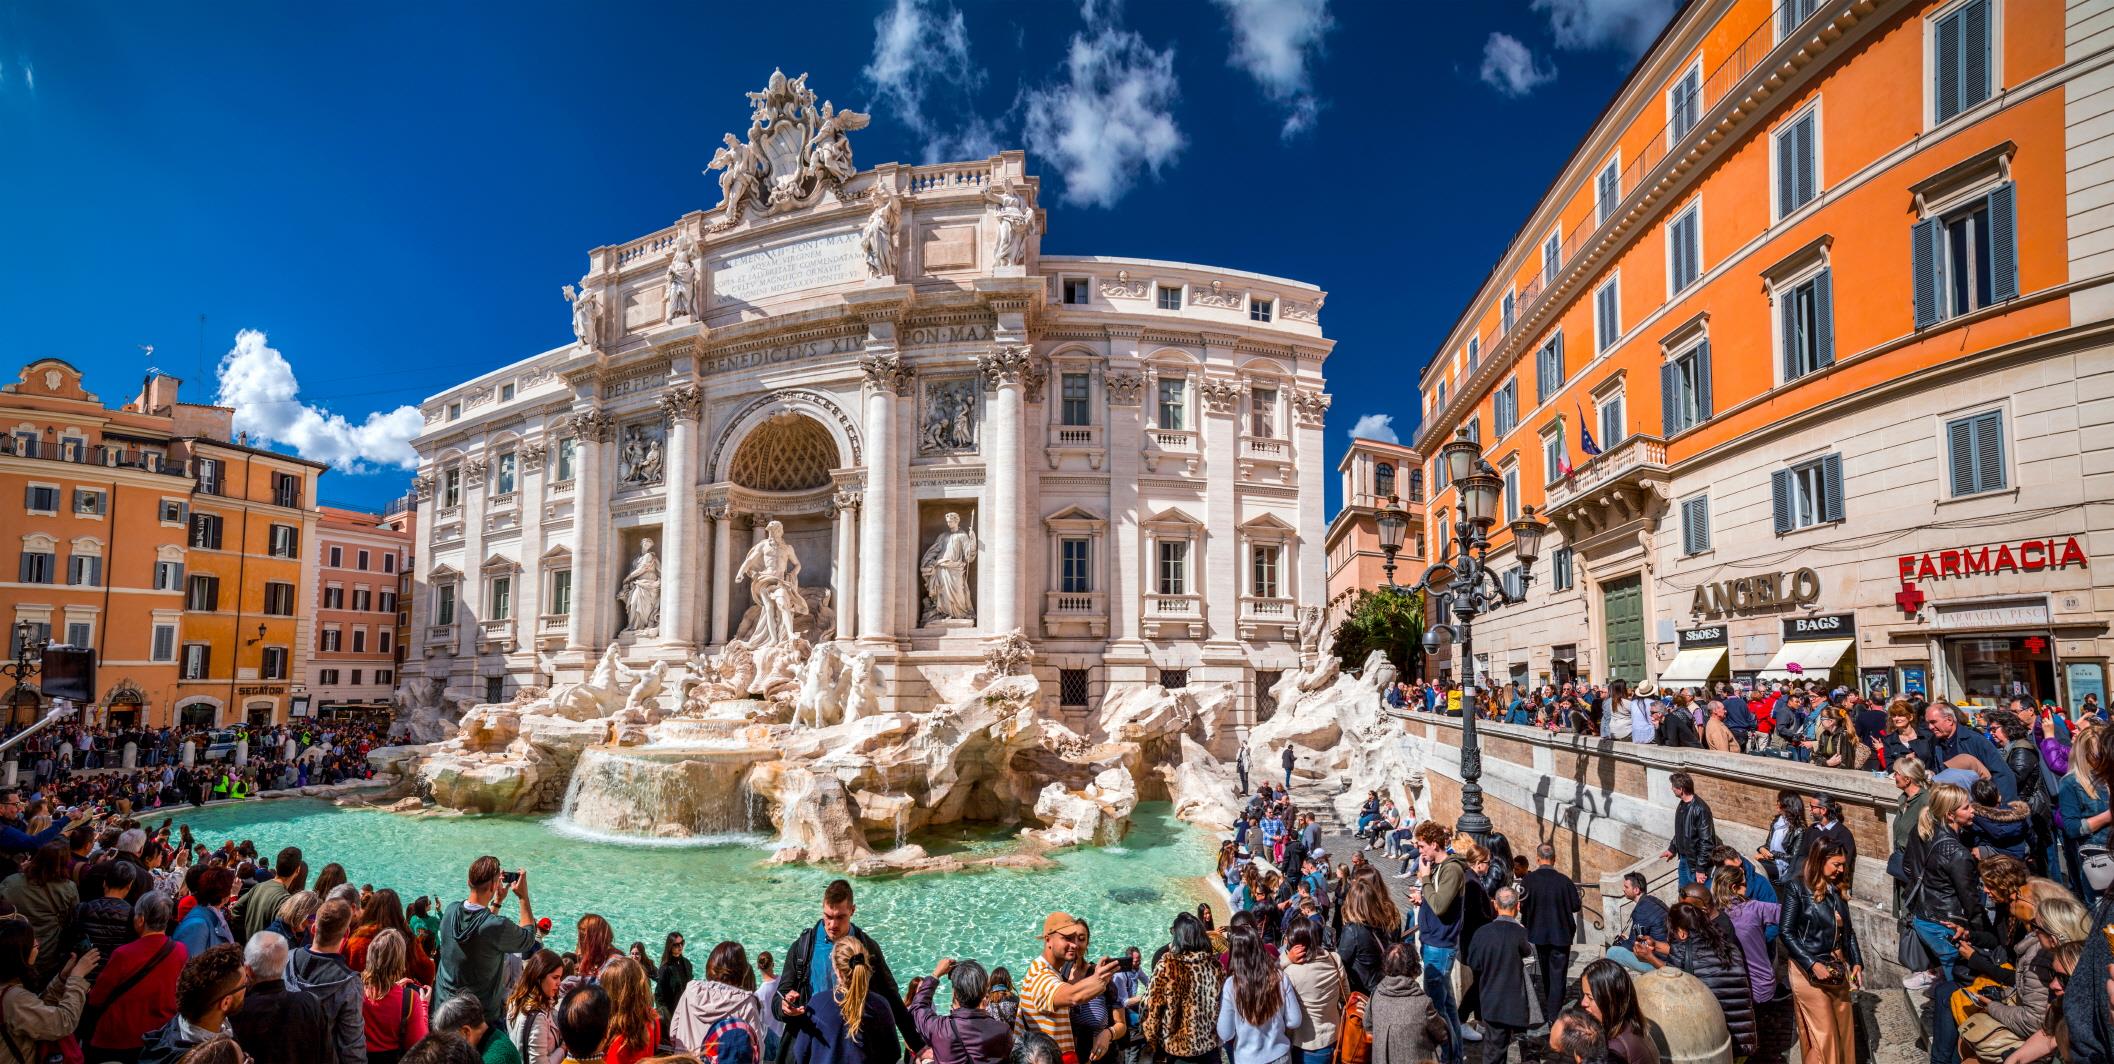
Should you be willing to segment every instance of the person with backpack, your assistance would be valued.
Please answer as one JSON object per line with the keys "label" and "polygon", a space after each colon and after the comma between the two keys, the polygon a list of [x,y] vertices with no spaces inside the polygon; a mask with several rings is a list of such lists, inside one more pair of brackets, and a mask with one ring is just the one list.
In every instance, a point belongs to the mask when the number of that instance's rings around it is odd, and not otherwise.
{"label": "person with backpack", "polygon": [[[1015,1039],[1011,1027],[984,1007],[990,984],[989,975],[978,961],[944,958],[937,962],[931,976],[913,981],[908,1005],[914,1022],[932,1052],[933,1064],[1004,1064],[1011,1056]],[[937,1012],[933,1001],[941,978],[949,980],[952,1008],[945,1014]]]}
{"label": "person with backpack", "polygon": [[292,951],[283,973],[289,990],[311,992],[324,1009],[339,1061],[359,1061],[365,1059],[366,1048],[360,977],[345,960],[344,946],[355,913],[351,903],[339,898],[324,902],[315,915],[313,944]]}
{"label": "person with backpack", "polygon": [[1295,1064],[1329,1064],[1336,1056],[1339,1030],[1349,992],[1347,976],[1338,957],[1324,947],[1322,931],[1311,921],[1295,923],[1286,936],[1287,947],[1283,969],[1300,1001],[1302,1020],[1291,1032]]}
{"label": "person with backpack", "polygon": [[90,1056],[137,1057],[147,1037],[178,1015],[178,979],[190,957],[187,949],[166,934],[174,912],[174,901],[157,890],[144,895],[134,906],[133,922],[138,938],[113,952],[96,978],[79,1028]]}
{"label": "person with backpack", "polygon": [[755,993],[756,981],[744,948],[737,942],[720,942],[708,955],[704,979],[688,983],[672,1010],[667,1030],[670,1041],[699,1056],[707,1064],[758,1064],[763,1050],[761,1005]]}
{"label": "person with backpack", "polygon": [[365,970],[360,974],[362,1015],[368,1064],[398,1064],[406,1050],[428,1033],[430,1007],[420,985],[407,976],[406,952],[412,947],[402,932],[387,928],[368,945]]}

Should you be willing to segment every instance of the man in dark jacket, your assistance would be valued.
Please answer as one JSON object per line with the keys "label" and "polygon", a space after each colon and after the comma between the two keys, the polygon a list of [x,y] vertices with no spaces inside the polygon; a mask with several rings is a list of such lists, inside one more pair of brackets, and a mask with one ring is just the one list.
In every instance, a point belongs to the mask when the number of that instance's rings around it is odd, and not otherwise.
{"label": "man in dark jacket", "polygon": [[1623,896],[1630,904],[1628,928],[1606,952],[1606,956],[1632,971],[1649,972],[1656,970],[1656,966],[1640,958],[1640,942],[1667,942],[1669,911],[1665,903],[1647,892],[1647,881],[1640,872],[1625,873],[1621,889]]}
{"label": "man in dark jacket", "polygon": [[1687,748],[1702,749],[1707,747],[1686,711],[1672,709],[1664,703],[1655,703],[1650,711],[1654,726],[1656,744],[1671,748]]}
{"label": "man in dark jacket", "polygon": [[[242,953],[249,982],[241,1007],[229,1018],[235,1040],[256,1064],[341,1064],[338,1045],[324,1007],[314,994],[288,987],[284,978],[288,957],[286,938],[267,930],[253,937]],[[359,1056],[354,1061],[364,1061],[364,1041]]]}
{"label": "man in dark jacket", "polygon": [[830,961],[835,943],[849,935],[861,942],[874,972],[869,986],[888,1002],[892,1018],[906,1046],[914,1053],[927,1045],[900,993],[899,986],[877,942],[851,923],[855,910],[852,888],[847,880],[833,880],[824,890],[821,921],[799,934],[785,955],[784,968],[770,1006],[774,1017],[785,1025],[779,1059],[787,1064],[805,1064],[820,1038],[808,1013],[808,1003],[835,989],[835,973]]}
{"label": "man in dark jacket", "polygon": [[324,903],[315,914],[313,945],[293,951],[285,972],[288,987],[312,993],[323,1007],[339,1061],[364,1061],[367,1055],[360,978],[343,957],[344,942],[354,917],[351,904],[341,898]]}
{"label": "man in dark jacket", "polygon": [[1695,793],[1693,778],[1683,771],[1671,774],[1669,782],[1679,803],[1676,809],[1674,833],[1668,849],[1660,855],[1662,860],[1678,859],[1679,882],[1684,885],[1703,881],[1698,876],[1709,871],[1708,861],[1710,853],[1718,844],[1711,808]]}
{"label": "man in dark jacket", "polygon": [[1534,1023],[1529,1010],[1525,960],[1531,953],[1527,929],[1519,922],[1520,896],[1510,887],[1500,888],[1492,898],[1499,916],[1477,930],[1462,954],[1462,960],[1476,977],[1469,993],[1486,1028],[1482,1044],[1482,1060],[1487,1064],[1504,1064],[1513,1041]]}
{"label": "man in dark jacket", "polygon": [[1554,867],[1556,852],[1553,844],[1543,843],[1537,847],[1537,868],[1521,879],[1523,915],[1529,942],[1534,947],[1544,1018],[1553,1017],[1560,1011],[1569,987],[1568,971],[1571,960],[1571,946],[1576,940],[1582,898],[1575,881]]}
{"label": "man in dark jacket", "polygon": [[140,1064],[174,1064],[199,1044],[227,1033],[228,1015],[244,1007],[246,990],[242,948],[223,944],[187,961],[176,982],[177,1012],[164,1026],[148,1035],[138,1058]]}
{"label": "man in dark jacket", "polygon": [[[468,873],[469,898],[450,904],[443,915],[438,935],[439,951],[434,997],[435,1005],[465,991],[477,994],[488,1016],[504,1015],[504,960],[510,954],[534,952],[539,947],[525,869],[517,872],[509,884],[496,857],[486,855],[473,862]],[[510,890],[519,898],[519,923],[509,921],[496,912]]]}
{"label": "man in dark jacket", "polygon": [[1289,743],[1283,750],[1281,760],[1285,775],[1285,786],[1288,791],[1292,781],[1292,776],[1295,765],[1295,754]]}

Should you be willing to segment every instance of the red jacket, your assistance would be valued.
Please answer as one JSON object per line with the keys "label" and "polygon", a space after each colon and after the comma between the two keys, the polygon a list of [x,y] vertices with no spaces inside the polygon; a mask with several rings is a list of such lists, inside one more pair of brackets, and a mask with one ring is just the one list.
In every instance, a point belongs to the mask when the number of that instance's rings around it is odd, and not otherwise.
{"label": "red jacket", "polygon": [[[400,980],[390,993],[379,999],[368,996],[363,987],[361,998],[366,1046],[370,1052],[400,1051],[408,1048],[428,1034],[429,1004],[420,987],[407,980]],[[407,1010],[405,994],[411,995]]]}
{"label": "red jacket", "polygon": [[[94,1032],[85,1040],[90,1047],[114,1050],[139,1050],[146,1035],[163,1027],[177,1012],[176,988],[179,976],[189,957],[185,945],[170,941],[165,934],[154,933],[116,949],[105,962],[89,993],[88,1006],[104,1010]],[[115,1001],[106,1001],[137,971],[155,957],[166,941],[172,947],[153,969]]]}

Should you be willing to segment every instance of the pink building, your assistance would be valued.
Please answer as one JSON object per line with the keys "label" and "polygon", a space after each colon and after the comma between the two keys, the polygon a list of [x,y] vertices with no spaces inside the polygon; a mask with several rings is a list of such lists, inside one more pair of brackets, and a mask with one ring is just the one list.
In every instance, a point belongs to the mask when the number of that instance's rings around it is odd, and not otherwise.
{"label": "pink building", "polygon": [[1426,559],[1426,532],[1422,515],[1423,491],[1420,454],[1406,446],[1356,437],[1339,465],[1343,505],[1328,526],[1325,542],[1327,561],[1327,622],[1332,626],[1341,621],[1357,591],[1377,588],[1387,583],[1376,515],[1392,498],[1413,516],[1396,560],[1395,583],[1408,586],[1421,577]]}
{"label": "pink building", "polygon": [[317,529],[319,545],[316,640],[308,672],[319,717],[355,710],[389,708],[397,674],[397,649],[402,638],[397,623],[401,579],[411,555],[411,533],[402,523],[392,528],[382,515],[323,506]]}

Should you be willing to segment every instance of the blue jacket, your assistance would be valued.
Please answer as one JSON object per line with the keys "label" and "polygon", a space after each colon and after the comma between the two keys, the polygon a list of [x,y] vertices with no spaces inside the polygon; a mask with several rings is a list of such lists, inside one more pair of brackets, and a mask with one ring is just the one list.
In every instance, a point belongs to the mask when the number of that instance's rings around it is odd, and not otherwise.
{"label": "blue jacket", "polygon": [[1742,696],[1734,695],[1722,701],[1726,708],[1725,725],[1731,729],[1752,731],[1758,727],[1758,723],[1746,700]]}
{"label": "blue jacket", "polygon": [[186,947],[187,956],[196,957],[208,949],[221,944],[233,944],[235,940],[225,919],[217,909],[199,904],[178,923],[168,936]]}
{"label": "blue jacket", "polygon": [[2109,804],[2107,795],[2103,793],[2096,797],[2086,795],[2074,772],[2060,779],[2057,791],[2061,823],[2065,835],[2084,845],[2107,845],[2108,829],[2103,828],[2096,832],[2087,831],[2084,826],[2086,820],[2090,817],[2106,811]]}

